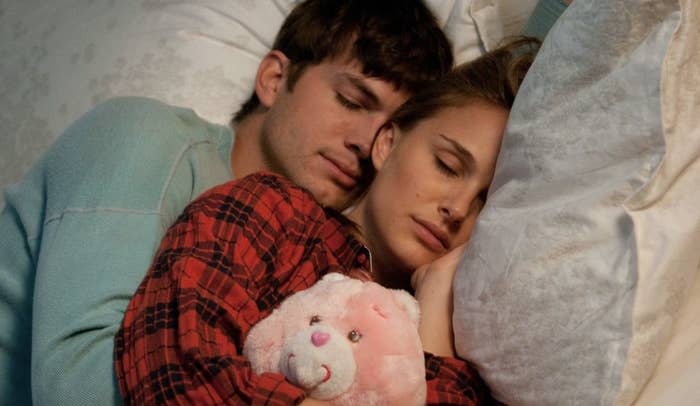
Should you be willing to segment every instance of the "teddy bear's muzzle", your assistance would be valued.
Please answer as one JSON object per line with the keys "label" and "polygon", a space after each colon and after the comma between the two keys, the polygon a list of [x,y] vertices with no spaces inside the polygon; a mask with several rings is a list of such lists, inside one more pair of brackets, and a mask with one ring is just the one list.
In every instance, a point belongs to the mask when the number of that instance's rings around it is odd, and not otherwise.
{"label": "teddy bear's muzzle", "polygon": [[297,333],[283,348],[279,368],[291,383],[305,389],[310,397],[322,400],[327,400],[336,397],[346,391],[355,380],[356,365],[351,345],[345,334],[341,334],[328,326],[314,325]]}

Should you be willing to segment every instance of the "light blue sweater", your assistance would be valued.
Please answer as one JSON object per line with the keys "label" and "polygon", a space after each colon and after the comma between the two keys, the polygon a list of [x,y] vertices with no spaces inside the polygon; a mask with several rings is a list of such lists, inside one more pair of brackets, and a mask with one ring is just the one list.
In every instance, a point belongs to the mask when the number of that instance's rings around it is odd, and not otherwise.
{"label": "light blue sweater", "polygon": [[231,129],[205,122],[190,110],[171,107],[156,101],[140,98],[120,98],[101,104],[72,125],[34,166],[22,182],[7,189],[5,196],[6,206],[0,217],[0,405],[27,405],[33,400],[35,405],[104,405],[121,404],[113,370],[113,339],[130,298],[148,269],[152,256],[164,233],[191,200],[208,188],[231,179],[230,151],[234,140]]}
{"label": "light blue sweater", "polygon": [[564,11],[567,9],[568,5],[562,0],[540,0],[536,5],[531,15],[526,23],[522,33],[523,35],[535,37],[543,41],[550,30]]}

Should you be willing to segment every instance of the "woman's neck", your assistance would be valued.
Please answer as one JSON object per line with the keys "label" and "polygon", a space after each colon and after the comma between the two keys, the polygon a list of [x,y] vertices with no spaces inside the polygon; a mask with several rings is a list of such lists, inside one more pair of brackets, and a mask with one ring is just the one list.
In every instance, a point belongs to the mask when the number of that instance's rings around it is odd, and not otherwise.
{"label": "woman's neck", "polygon": [[363,244],[367,245],[367,240],[365,234],[366,226],[366,222],[364,214],[363,214],[366,206],[364,196],[357,201],[357,203],[347,210],[344,214],[347,218],[358,226],[359,230],[356,236]]}
{"label": "woman's neck", "polygon": [[411,290],[410,284],[410,280],[406,280],[405,283],[398,283],[404,279],[399,276],[405,274],[395,262],[390,260],[388,253],[388,249],[384,248],[379,242],[368,212],[365,195],[344,215],[358,226],[358,235],[355,236],[369,249],[372,263],[373,276],[375,281],[388,288]]}

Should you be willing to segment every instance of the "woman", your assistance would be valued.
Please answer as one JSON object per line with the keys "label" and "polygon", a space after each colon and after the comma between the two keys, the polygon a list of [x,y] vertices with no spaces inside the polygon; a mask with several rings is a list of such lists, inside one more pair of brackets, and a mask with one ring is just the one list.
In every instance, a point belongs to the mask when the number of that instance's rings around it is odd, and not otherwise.
{"label": "woman", "polygon": [[278,374],[254,375],[241,352],[247,331],[286,297],[313,284],[325,273],[335,271],[373,279],[387,287],[412,289],[411,280],[422,311],[420,331],[426,353],[428,403],[477,405],[489,395],[477,373],[464,361],[454,357],[451,335],[451,285],[458,249],[436,262],[431,262],[468,241],[476,217],[482,207],[492,178],[509,109],[534,53],[531,42],[518,41],[457,69],[407,102],[378,133],[370,158],[377,174],[366,192],[346,217],[324,210],[308,193],[276,175],[261,173],[214,188],[195,200],[167,233],[147,275],[131,301],[115,343],[115,365],[125,403],[190,403],[277,404],[316,403]]}

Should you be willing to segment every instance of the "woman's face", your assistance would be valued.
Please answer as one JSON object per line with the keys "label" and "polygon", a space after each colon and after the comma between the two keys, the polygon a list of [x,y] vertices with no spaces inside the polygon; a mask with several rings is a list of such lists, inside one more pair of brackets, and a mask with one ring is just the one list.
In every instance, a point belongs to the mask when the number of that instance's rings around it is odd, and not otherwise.
{"label": "woman's face", "polygon": [[382,279],[389,284],[404,285],[416,268],[432,261],[469,239],[475,220],[483,205],[493,174],[508,114],[508,110],[488,104],[476,102],[462,107],[449,107],[422,121],[409,131],[403,133],[398,128],[387,126],[380,131],[373,147],[372,160],[378,172],[367,193],[356,208],[360,216],[351,216],[363,229]]}

